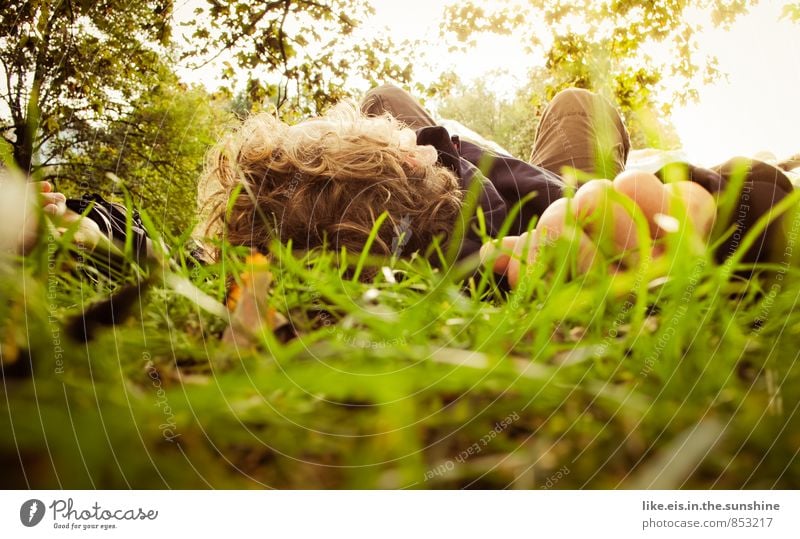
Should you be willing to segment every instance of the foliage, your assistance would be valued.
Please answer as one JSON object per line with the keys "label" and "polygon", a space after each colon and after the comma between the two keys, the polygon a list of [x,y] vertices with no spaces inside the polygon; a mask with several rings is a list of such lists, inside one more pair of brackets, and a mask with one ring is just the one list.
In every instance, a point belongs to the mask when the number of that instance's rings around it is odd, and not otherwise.
{"label": "foliage", "polygon": [[189,228],[196,215],[197,182],[203,168],[205,155],[209,147],[214,144],[232,118],[227,110],[228,104],[224,96],[212,96],[201,86],[186,87],[168,69],[163,69],[160,81],[133,102],[130,113],[93,131],[92,143],[86,148],[68,149],[63,164],[59,165],[57,179],[65,194],[77,197],[86,192],[97,192],[105,196],[121,195],[122,186],[129,191],[138,205],[146,208],[174,233]]}
{"label": "foliage", "polygon": [[[64,2],[57,0],[40,0],[3,5],[0,35],[0,60],[6,76],[2,94],[0,132],[12,143],[16,165],[40,178],[56,179],[64,191],[75,196],[90,190],[109,195],[124,186],[152,211],[164,216],[164,222],[174,230],[187,226],[194,206],[193,192],[206,149],[224,124],[222,96],[211,97],[199,88],[182,88],[173,72],[175,65],[171,58],[181,55],[172,41],[172,0],[137,0],[123,5],[115,2]],[[349,94],[354,78],[369,83],[386,78],[407,81],[412,69],[389,60],[389,52],[401,51],[388,39],[368,39],[357,36],[360,19],[372,11],[366,3],[359,0],[312,2],[288,0],[268,3],[210,2],[198,8],[198,19],[192,23],[193,38],[183,58],[200,63],[206,55],[230,54],[224,76],[233,77],[233,65],[253,71],[255,67],[279,74],[279,80],[250,78],[243,94],[231,106],[237,113],[254,111],[270,100],[288,115],[316,111]]]}
{"label": "foliage", "polygon": [[[531,90],[541,91],[547,101],[560,90],[569,87],[586,88],[603,94],[617,104],[627,121],[634,146],[675,147],[678,141],[675,132],[663,119],[667,117],[672,104],[697,98],[697,84],[711,81],[720,75],[715,58],[700,56],[697,50],[703,26],[697,21],[702,8],[710,11],[710,25],[728,25],[752,3],[745,0],[684,0],[672,2],[634,2],[622,0],[556,2],[531,0],[522,7],[507,1],[488,7],[481,3],[465,2],[452,5],[447,10],[442,32],[445,39],[454,38],[468,47],[475,45],[475,35],[485,32],[521,35],[521,45],[532,54],[542,56],[542,66],[531,73]],[[655,52],[655,47],[667,45],[668,52],[660,59]]]}
{"label": "foliage", "polygon": [[800,22],[800,3],[794,2],[796,3],[788,3],[783,6],[782,17],[796,22]]}
{"label": "foliage", "polygon": [[[0,130],[5,138],[12,141],[16,163],[25,171],[32,171],[62,157],[67,148],[75,148],[91,142],[93,122],[129,113],[131,102],[151,83],[171,34],[169,16],[173,0],[139,0],[135,2],[67,2],[59,0],[33,0],[22,2],[4,2],[0,14],[0,64],[3,70],[2,99],[5,110],[0,117]],[[35,161],[36,154],[41,154],[41,164]]]}
{"label": "foliage", "polygon": [[365,85],[392,80],[403,83],[411,79],[412,63],[398,58],[409,58],[408,45],[400,46],[389,35],[367,39],[357,31],[364,20],[373,11],[369,3],[363,0],[280,0],[258,3],[241,0],[215,0],[196,8],[192,47],[185,55],[207,62],[218,57],[224,58],[223,78],[234,80],[238,69],[249,73],[246,86],[251,103],[271,101],[286,113],[302,114],[317,113],[345,97],[350,97],[354,82],[361,80]]}
{"label": "foliage", "polygon": [[544,105],[543,100],[535,95],[531,95],[526,91],[519,91],[512,100],[500,99],[492,89],[487,86],[486,79],[482,79],[470,85],[457,84],[441,99],[436,112],[443,118],[455,120],[470,128],[482,136],[494,141],[520,159],[529,160],[541,111]]}

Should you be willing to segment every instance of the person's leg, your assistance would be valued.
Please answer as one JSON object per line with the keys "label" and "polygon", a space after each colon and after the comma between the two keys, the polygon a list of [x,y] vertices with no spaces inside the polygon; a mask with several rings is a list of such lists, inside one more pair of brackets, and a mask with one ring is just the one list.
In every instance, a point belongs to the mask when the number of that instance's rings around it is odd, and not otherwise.
{"label": "person's leg", "polygon": [[[794,186],[781,170],[769,164],[756,160],[738,157],[711,169],[723,178],[725,186],[738,174],[745,175],[738,202],[733,211],[728,226],[735,223],[736,229],[719,247],[716,253],[717,260],[721,262],[733,254],[740,246],[748,232],[763,215],[772,215],[772,208],[784,198],[794,191]],[[798,234],[790,234],[789,229],[795,230],[794,215],[790,217],[780,216],[774,219],[762,234],[761,233],[742,259],[746,263],[765,261],[780,263],[794,263],[794,253],[798,251],[790,244]]]}
{"label": "person's leg", "polygon": [[402,122],[412,129],[436,125],[429,113],[407,92],[396,86],[389,84],[384,84],[368,91],[360,103],[360,110],[368,116],[378,116],[386,112]]}
{"label": "person's leg", "polygon": [[556,95],[546,108],[539,124],[530,160],[533,165],[542,167],[561,175],[563,167],[570,167],[587,173],[596,178],[612,179],[624,169],[630,147],[629,135],[618,112],[608,100],[597,94],[582,89],[572,88],[563,91]]}

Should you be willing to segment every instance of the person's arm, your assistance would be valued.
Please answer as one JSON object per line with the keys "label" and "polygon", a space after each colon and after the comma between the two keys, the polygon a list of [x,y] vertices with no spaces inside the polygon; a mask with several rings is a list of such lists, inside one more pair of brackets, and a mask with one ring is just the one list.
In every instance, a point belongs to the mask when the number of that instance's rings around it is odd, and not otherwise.
{"label": "person's arm", "polygon": [[[127,230],[123,208],[107,208],[112,205],[96,196],[85,199],[67,199],[64,194],[54,191],[53,185],[48,181],[26,182],[22,177],[16,178],[6,171],[0,183],[0,196],[13,212],[3,228],[1,242],[4,249],[26,254],[47,234],[60,235],[69,229],[73,230],[73,241],[87,251],[102,250],[122,256],[122,248]],[[142,257],[154,257],[151,243],[140,223],[134,222],[132,229],[135,253]],[[85,216],[81,213],[98,199],[102,208],[94,208]],[[47,216],[44,222],[39,220],[39,210]],[[49,232],[39,229],[43,222]],[[74,211],[71,207],[80,207],[81,211]]]}

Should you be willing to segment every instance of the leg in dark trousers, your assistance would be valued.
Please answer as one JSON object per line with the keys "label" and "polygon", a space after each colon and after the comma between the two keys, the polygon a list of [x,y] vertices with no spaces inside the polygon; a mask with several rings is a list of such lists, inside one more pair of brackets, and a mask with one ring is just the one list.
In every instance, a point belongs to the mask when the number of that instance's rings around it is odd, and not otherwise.
{"label": "leg in dark trousers", "polygon": [[[780,169],[763,162],[739,157],[730,160],[711,169],[722,177],[723,185],[727,185],[736,174],[745,175],[738,203],[731,216],[730,225],[736,225],[735,232],[717,249],[716,258],[720,262],[732,255],[739,247],[748,232],[762,216],[772,215],[773,207],[795,190],[793,184]],[[798,223],[792,222],[800,216],[790,212],[774,219],[763,233],[759,234],[755,242],[748,250],[742,260],[746,263],[765,261],[792,264],[797,258],[795,253],[800,252],[800,246],[789,245],[798,238]],[[789,229],[795,230],[793,235]]]}
{"label": "leg in dark trousers", "polygon": [[586,173],[595,178],[612,179],[624,169],[630,147],[629,135],[620,115],[610,102],[602,96],[583,89],[572,88],[559,92],[546,107],[537,130],[534,146],[530,159],[532,164],[562,175],[564,167],[570,167]]}

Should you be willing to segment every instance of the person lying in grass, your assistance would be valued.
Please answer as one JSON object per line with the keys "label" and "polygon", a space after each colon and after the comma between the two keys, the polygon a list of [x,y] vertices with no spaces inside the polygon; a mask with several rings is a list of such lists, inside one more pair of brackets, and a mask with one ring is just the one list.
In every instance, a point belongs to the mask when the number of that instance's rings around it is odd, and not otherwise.
{"label": "person lying in grass", "polygon": [[[741,193],[723,228],[734,227],[714,252],[720,262],[735,252],[748,230],[794,188],[782,171],[760,161],[735,159],[710,170],[676,163],[654,174],[624,170],[630,145],[629,135],[618,112],[602,96],[576,88],[560,92],[542,113],[529,163],[449,135],[409,94],[394,86],[386,85],[370,90],[359,107],[345,103],[333,108],[328,114],[289,126],[267,113],[255,115],[213,149],[200,188],[201,205],[208,218],[207,232],[223,235],[232,244],[249,246],[265,253],[275,238],[304,250],[323,246],[362,252],[380,215],[387,214],[369,248],[376,255],[404,256],[420,252],[436,260],[432,248],[436,241],[443,247],[453,240],[460,260],[478,254],[514,287],[519,283],[522,270],[537,260],[542,245],[566,237],[577,246],[577,270],[584,271],[605,261],[614,269],[631,266],[640,247],[634,220],[635,207],[646,221],[652,239],[658,242],[679,220],[688,221],[686,229],[706,239],[716,222],[716,199],[739,169],[745,175]],[[748,262],[771,261],[780,256],[786,236],[780,216],[755,241],[741,261]],[[62,196],[46,183],[41,184],[43,209],[60,221],[75,222],[76,215]],[[462,211],[473,182],[479,182],[477,191],[481,220]],[[91,226],[80,227],[85,244],[103,233]],[[113,234],[113,214],[101,218],[107,236]],[[662,183],[667,174],[684,180]],[[624,205],[616,195],[624,196],[635,205]],[[573,184],[578,184],[573,198],[566,197]],[[483,243],[488,236],[499,241]]]}
{"label": "person lying in grass", "polygon": [[[628,266],[640,247],[633,216],[638,210],[646,220],[652,239],[657,241],[680,219],[701,238],[708,238],[717,217],[716,199],[739,169],[745,175],[743,190],[727,224],[735,228],[714,252],[720,262],[733,253],[750,227],[794,188],[782,171],[759,161],[735,159],[710,170],[679,163],[653,174],[624,170],[630,145],[629,135],[619,114],[606,99],[588,91],[573,88],[558,93],[543,113],[528,163],[450,135],[410,95],[389,84],[370,90],[358,108],[351,104],[340,104],[323,116],[288,125],[267,112],[252,116],[212,151],[201,186],[203,205],[209,209],[208,231],[223,235],[232,244],[249,246],[265,253],[275,238],[298,249],[328,248],[362,252],[380,215],[387,214],[369,249],[376,255],[407,256],[418,251],[432,257],[431,246],[437,238],[441,246],[455,240],[459,259],[479,254],[514,287],[519,283],[522,268],[536,260],[541,246],[563,236],[578,244],[578,269],[584,271],[604,260],[619,269]],[[780,218],[774,220],[743,257],[744,262],[768,261],[777,255],[784,235]],[[461,214],[472,182],[480,182],[477,194],[486,234],[480,234],[478,218]],[[677,172],[683,180],[664,183],[662,179]],[[578,187],[572,199],[565,197],[574,183]],[[615,193],[635,203],[624,205]],[[500,240],[482,245],[486,236]],[[453,232],[461,227],[465,233],[460,238]]]}

